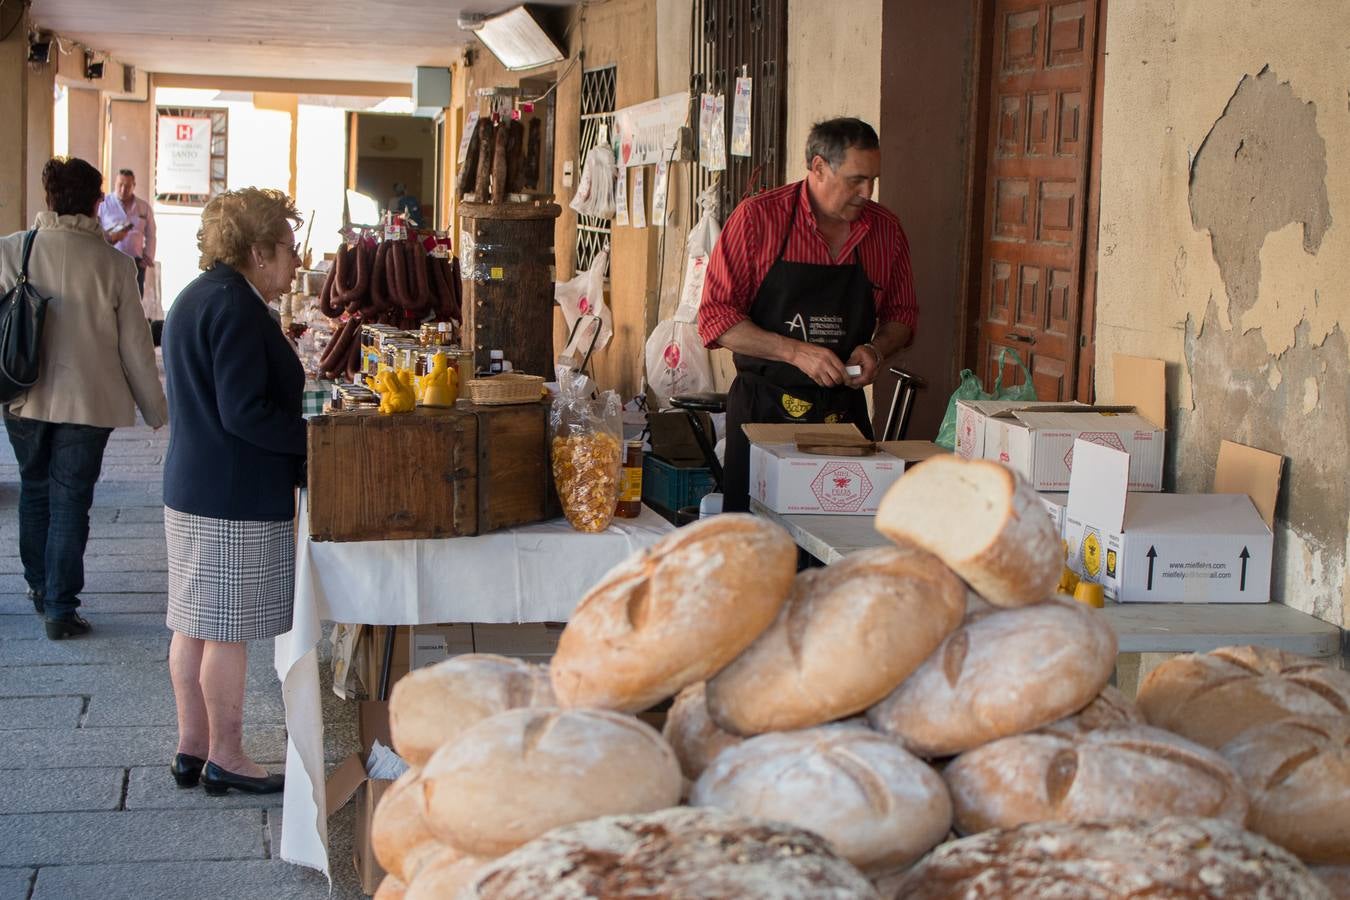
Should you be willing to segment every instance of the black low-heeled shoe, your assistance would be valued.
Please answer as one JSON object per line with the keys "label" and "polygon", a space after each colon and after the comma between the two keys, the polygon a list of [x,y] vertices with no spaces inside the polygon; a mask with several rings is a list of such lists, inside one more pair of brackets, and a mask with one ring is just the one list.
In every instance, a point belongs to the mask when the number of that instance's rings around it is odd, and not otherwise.
{"label": "black low-heeled shoe", "polygon": [[199,782],[202,771],[206,760],[187,754],[177,753],[170,767],[171,773],[176,783],[179,788],[188,788],[195,787]]}
{"label": "black low-heeled shoe", "polygon": [[259,777],[250,777],[228,772],[213,762],[207,761],[202,774],[201,783],[206,793],[213,796],[225,795],[230,788],[246,793],[257,794],[280,793],[284,788],[284,774],[275,774]]}
{"label": "black low-heeled shoe", "polygon": [[62,640],[69,637],[78,637],[89,633],[92,628],[91,624],[77,613],[72,612],[53,618],[45,618],[45,631],[49,640]]}

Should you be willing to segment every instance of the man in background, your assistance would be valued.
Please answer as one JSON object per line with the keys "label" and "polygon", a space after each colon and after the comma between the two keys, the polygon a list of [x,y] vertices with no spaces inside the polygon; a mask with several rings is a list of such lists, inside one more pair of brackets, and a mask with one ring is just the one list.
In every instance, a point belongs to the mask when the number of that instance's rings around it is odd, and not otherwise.
{"label": "man in background", "polygon": [[114,194],[105,197],[99,211],[99,219],[106,239],[120,251],[136,260],[138,287],[143,298],[146,270],[154,264],[156,238],[153,211],[148,203],[135,195],[135,176],[131,169],[120,169],[116,177]]}

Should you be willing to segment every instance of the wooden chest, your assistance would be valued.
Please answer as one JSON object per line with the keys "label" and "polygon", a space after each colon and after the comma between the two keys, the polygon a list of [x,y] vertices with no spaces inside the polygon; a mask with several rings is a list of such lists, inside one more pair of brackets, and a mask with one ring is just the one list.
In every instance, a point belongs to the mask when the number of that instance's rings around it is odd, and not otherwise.
{"label": "wooden chest", "polygon": [[318,541],[351,541],[435,538],[474,535],[554,517],[560,513],[549,469],[546,403],[488,407],[462,404],[452,409],[417,408],[413,413],[389,416],[362,409],[309,419],[308,500],[311,539]]}

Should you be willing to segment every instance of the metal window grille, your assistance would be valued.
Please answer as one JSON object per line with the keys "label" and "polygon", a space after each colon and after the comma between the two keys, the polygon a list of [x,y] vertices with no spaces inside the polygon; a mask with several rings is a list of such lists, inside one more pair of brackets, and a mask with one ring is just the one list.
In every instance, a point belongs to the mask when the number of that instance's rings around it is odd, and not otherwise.
{"label": "metal window grille", "polygon": [[[693,0],[691,60],[691,90],[696,101],[702,93],[722,93],[726,98],[725,127],[727,171],[720,173],[720,217],[723,222],[741,198],[784,183],[785,168],[787,21],[787,0]],[[732,101],[736,78],[743,75],[752,78],[752,153],[750,158],[730,155]],[[695,165],[691,182],[691,205],[717,174]]]}
{"label": "metal window grille", "polygon": [[[207,118],[211,119],[210,174],[209,194],[156,193],[155,199],[166,204],[192,206],[204,206],[211,198],[227,190],[228,109],[218,108],[187,108],[158,106],[156,110],[156,117],[162,116],[196,118]],[[158,144],[156,140],[155,152],[157,165]],[[155,134],[159,132],[157,123]]]}
{"label": "metal window grille", "polygon": [[[579,159],[583,166],[587,155],[600,141],[602,126],[607,134],[612,135],[616,102],[616,65],[582,72]],[[578,215],[575,255],[577,272],[584,271],[590,267],[595,256],[609,244],[611,233],[611,220],[588,216]]]}

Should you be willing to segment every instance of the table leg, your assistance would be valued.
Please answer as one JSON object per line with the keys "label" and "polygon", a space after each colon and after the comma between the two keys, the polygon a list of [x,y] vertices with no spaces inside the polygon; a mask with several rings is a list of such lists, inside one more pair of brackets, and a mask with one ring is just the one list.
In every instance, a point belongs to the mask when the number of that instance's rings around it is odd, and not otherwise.
{"label": "table leg", "polygon": [[378,688],[377,700],[384,701],[388,700],[390,675],[392,662],[392,658],[397,631],[397,626],[390,625],[385,627],[386,631]]}

